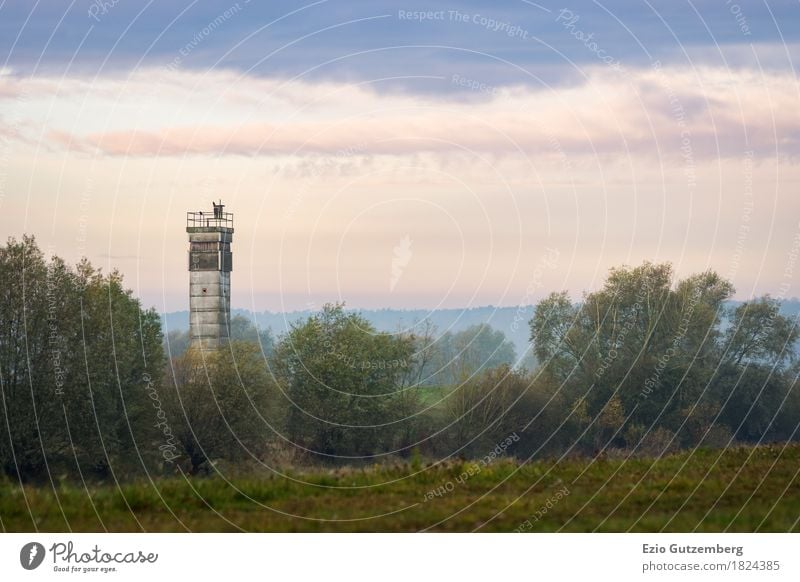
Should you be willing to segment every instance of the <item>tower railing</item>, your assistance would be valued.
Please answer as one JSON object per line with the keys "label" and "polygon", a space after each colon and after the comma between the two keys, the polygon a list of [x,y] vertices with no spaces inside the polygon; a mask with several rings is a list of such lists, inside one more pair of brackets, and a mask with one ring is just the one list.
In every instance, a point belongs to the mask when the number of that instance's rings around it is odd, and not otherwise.
{"label": "tower railing", "polygon": [[206,212],[200,211],[198,212],[187,212],[187,228],[207,228],[212,227],[233,228],[233,213],[221,212]]}

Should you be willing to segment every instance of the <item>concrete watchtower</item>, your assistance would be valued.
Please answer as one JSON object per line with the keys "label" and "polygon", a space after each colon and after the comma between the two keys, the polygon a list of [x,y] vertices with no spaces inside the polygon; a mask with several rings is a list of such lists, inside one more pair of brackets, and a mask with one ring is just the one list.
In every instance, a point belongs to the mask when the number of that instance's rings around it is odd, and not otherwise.
{"label": "concrete watchtower", "polygon": [[191,345],[206,350],[211,350],[227,342],[229,337],[230,311],[230,274],[232,270],[232,255],[230,247],[234,230],[232,213],[225,213],[221,200],[219,204],[213,203],[213,212],[187,212],[187,231],[189,240],[190,306],[190,337]]}

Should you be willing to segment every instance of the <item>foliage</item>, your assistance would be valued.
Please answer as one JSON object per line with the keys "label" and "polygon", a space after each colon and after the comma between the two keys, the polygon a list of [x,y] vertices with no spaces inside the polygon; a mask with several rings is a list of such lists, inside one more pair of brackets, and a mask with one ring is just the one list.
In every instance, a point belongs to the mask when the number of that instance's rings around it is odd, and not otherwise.
{"label": "foliage", "polygon": [[325,456],[367,456],[391,449],[396,443],[403,418],[401,381],[407,373],[414,350],[414,342],[410,337],[377,332],[367,321],[356,314],[346,312],[342,305],[327,304],[321,312],[294,326],[275,348],[274,366],[279,383],[290,401],[286,427],[290,440],[311,451]]}
{"label": "foliage", "polygon": [[[612,269],[602,289],[585,295],[581,303],[572,303],[565,292],[551,294],[538,305],[531,323],[531,335],[543,376],[562,388],[568,399],[585,407],[584,430],[593,436],[593,451],[583,441],[579,446],[588,453],[616,446],[638,447],[642,442],[630,435],[641,433],[646,440],[662,442],[665,434],[679,434],[683,446],[696,446],[714,426],[727,427],[737,438],[754,442],[778,433],[777,419],[786,403],[794,407],[794,414],[800,414],[788,370],[798,335],[796,322],[778,313],[779,303],[766,297],[742,304],[733,311],[729,322],[723,322],[726,301],[733,293],[733,286],[711,270],[673,283],[671,265],[646,263],[638,267]],[[786,415],[784,410],[780,431],[786,436]]]}
{"label": "foliage", "polygon": [[159,456],[153,444],[159,436],[152,425],[156,415],[149,394],[156,390],[163,360],[159,319],[154,310],[143,310],[130,291],[123,288],[120,273],[101,274],[85,259],[72,269],[58,257],[46,258],[32,236],[18,241],[11,238],[0,252],[0,277],[4,282],[0,306],[0,369],[2,413],[7,429],[0,440],[0,461],[4,473],[23,479],[41,479],[73,470],[85,476],[105,476],[143,468]]}
{"label": "foliage", "polygon": [[267,371],[266,363],[256,343],[235,341],[207,353],[192,347],[182,356],[173,361],[172,370],[173,386],[165,390],[165,407],[177,444],[177,454],[187,460],[189,473],[196,473],[202,468],[208,469],[206,462],[210,460],[239,461],[249,459],[259,461],[280,420],[276,405],[279,393]]}
{"label": "foliage", "polygon": [[486,323],[471,326],[464,330],[455,333],[447,332],[441,335],[435,342],[435,355],[431,364],[428,381],[433,384],[446,385],[458,385],[467,381],[480,372],[504,365],[514,365],[516,358],[514,346],[505,336],[502,331],[495,330]]}
{"label": "foliage", "polygon": [[522,430],[526,420],[523,405],[519,403],[525,397],[529,384],[529,379],[524,372],[511,369],[509,365],[502,365],[482,372],[461,385],[454,388],[446,399],[445,405],[449,421],[455,426],[451,431],[453,438],[452,448],[459,451],[460,455],[470,457],[478,454],[482,451],[491,450],[494,444],[512,434]]}

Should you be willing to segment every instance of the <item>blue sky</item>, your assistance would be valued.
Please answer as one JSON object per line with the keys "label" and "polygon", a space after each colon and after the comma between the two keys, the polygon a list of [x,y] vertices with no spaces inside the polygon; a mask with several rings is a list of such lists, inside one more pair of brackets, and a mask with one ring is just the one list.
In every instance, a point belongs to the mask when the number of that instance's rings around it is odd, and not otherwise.
{"label": "blue sky", "polygon": [[[648,64],[655,58],[669,64],[689,64],[697,61],[745,64],[753,58],[737,48],[753,45],[764,47],[796,44],[800,32],[797,1],[729,2],[722,0],[683,1],[543,2],[508,1],[500,2],[361,2],[333,0],[317,2],[196,1],[146,2],[142,0],[52,0],[35,2],[11,0],[3,3],[0,22],[0,49],[14,70],[60,72],[68,70],[92,74],[114,74],[137,66],[166,64],[205,27],[230,9],[236,14],[220,23],[183,62],[182,66],[201,70],[213,67],[233,68],[255,74],[362,80],[385,76],[446,74],[459,65],[481,70],[491,83],[518,82],[521,76],[511,66],[500,66],[494,58],[506,60],[548,80],[571,79],[576,73],[572,65],[590,64],[597,57],[557,21],[564,8],[579,18],[573,28],[593,35],[607,53],[629,66]],[[481,24],[483,17],[518,27],[527,33],[527,39],[495,31]],[[401,18],[401,13],[434,12],[434,19],[421,21]],[[769,66],[790,66],[786,55],[769,55]],[[470,17],[466,23],[455,18],[455,11]],[[792,45],[788,53],[798,56]]]}

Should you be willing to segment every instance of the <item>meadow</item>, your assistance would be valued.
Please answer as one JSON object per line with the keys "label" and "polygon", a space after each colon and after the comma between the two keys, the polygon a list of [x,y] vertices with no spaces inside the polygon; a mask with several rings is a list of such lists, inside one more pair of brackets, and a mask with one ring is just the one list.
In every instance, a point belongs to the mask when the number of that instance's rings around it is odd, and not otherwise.
{"label": "meadow", "polygon": [[0,483],[0,524],[5,532],[142,532],[276,532],[414,532],[418,531],[481,532],[618,532],[630,531],[775,532],[800,531],[800,445],[789,444],[685,452],[656,459],[589,458],[525,463],[500,457],[490,461],[451,461],[431,465],[420,461],[364,467],[315,468],[232,478],[216,475],[201,477],[182,476],[121,484],[85,485],[73,482],[21,486],[7,479]]}

